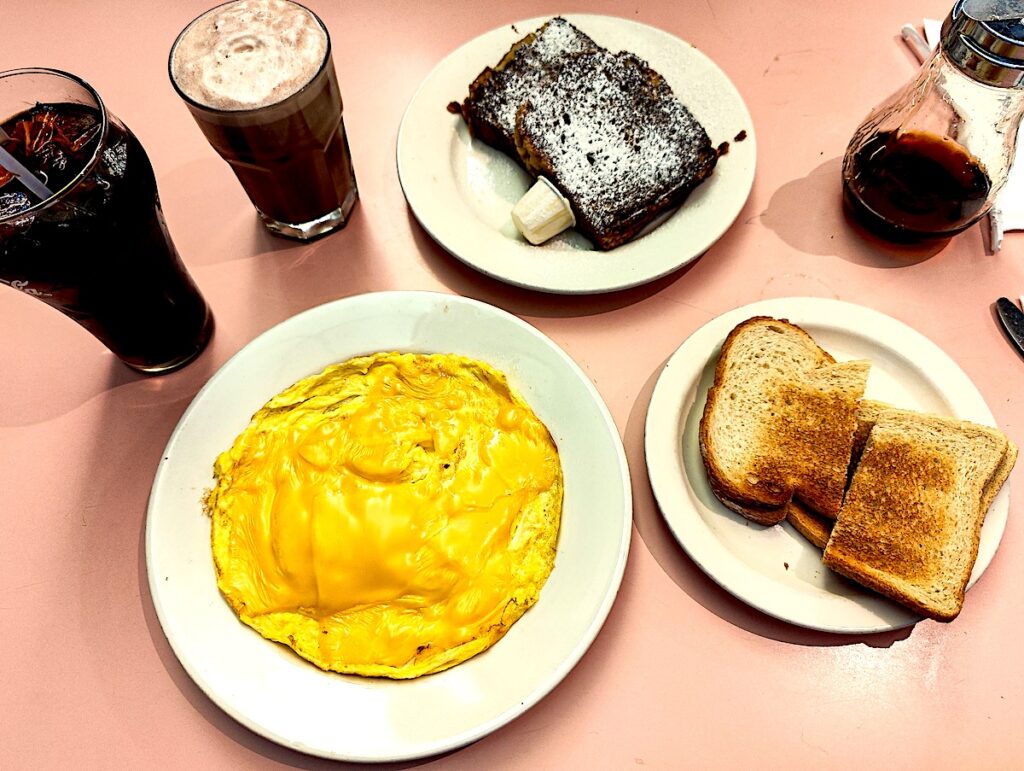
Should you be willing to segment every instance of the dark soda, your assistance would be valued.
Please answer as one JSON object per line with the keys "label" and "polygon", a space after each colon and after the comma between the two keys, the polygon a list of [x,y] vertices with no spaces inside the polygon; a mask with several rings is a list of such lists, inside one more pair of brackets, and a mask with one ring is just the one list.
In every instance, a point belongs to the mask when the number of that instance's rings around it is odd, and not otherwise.
{"label": "dark soda", "polygon": [[53,306],[86,328],[129,366],[147,372],[167,372],[192,360],[205,346],[213,331],[212,315],[180,259],[167,230],[150,161],[136,137],[109,113],[105,127],[97,108],[72,103],[40,104],[3,122],[0,140],[4,149],[35,174],[56,195],[42,203],[18,177],[0,170],[0,280]]}

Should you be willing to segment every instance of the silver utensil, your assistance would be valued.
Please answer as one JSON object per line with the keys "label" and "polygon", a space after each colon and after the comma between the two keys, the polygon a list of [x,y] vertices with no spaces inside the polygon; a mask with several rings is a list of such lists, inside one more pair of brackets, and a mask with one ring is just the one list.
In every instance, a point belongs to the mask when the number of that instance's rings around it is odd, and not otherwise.
{"label": "silver utensil", "polygon": [[1024,355],[1024,311],[1006,297],[1000,297],[996,302],[996,310],[1005,332],[1021,354]]}

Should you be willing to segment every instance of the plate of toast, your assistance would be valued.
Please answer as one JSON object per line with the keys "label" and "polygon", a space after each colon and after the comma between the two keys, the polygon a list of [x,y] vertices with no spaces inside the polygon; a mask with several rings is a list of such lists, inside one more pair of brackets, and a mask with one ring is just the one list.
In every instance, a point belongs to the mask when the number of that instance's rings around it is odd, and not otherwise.
{"label": "plate of toast", "polygon": [[[525,20],[495,29],[459,47],[436,66],[412,98],[399,129],[397,152],[399,179],[412,213],[432,238],[457,259],[489,276],[517,286],[554,293],[583,294],[609,292],[640,285],[669,274],[703,254],[731,226],[749,196],[755,170],[756,144],[750,115],[736,87],[709,57],[668,32],[626,19],[587,14]],[[536,245],[513,212],[530,188],[542,180],[564,206],[571,227]]]}
{"label": "plate of toast", "polygon": [[1005,527],[1009,505],[1008,479],[1018,449],[998,428],[981,394],[957,364],[935,344],[900,321],[863,306],[822,298],[779,298],[743,306],[711,320],[685,340],[667,362],[652,394],[645,428],[645,451],[651,485],[663,515],[680,545],[711,578],[736,597],[773,617],[807,628],[837,633],[871,633],[900,629],[927,618],[951,622],[962,610],[966,590],[978,580],[993,558]]}

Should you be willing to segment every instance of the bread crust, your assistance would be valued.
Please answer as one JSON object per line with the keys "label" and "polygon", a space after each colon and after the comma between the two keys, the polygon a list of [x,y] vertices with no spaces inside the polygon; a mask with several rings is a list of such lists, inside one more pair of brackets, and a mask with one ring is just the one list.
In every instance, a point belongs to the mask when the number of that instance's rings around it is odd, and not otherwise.
{"label": "bread crust", "polygon": [[786,519],[789,502],[777,507],[763,507],[740,503],[730,499],[724,489],[719,486],[716,479],[708,474],[709,486],[717,499],[727,508],[758,524],[769,526],[775,525]]}
{"label": "bread crust", "polygon": [[825,566],[926,616],[943,622],[953,620],[962,609],[966,587],[977,557],[982,526],[990,505],[1011,471],[1017,456],[1016,446],[998,429],[945,417],[891,408],[881,412],[873,428],[823,556]]}
{"label": "bread crust", "polygon": [[[729,508],[760,524],[775,524],[786,517],[786,507],[794,500],[833,519],[841,504],[854,440],[857,404],[863,393],[868,367],[866,361],[837,364],[832,356],[818,346],[806,331],[784,319],[758,315],[738,324],[725,339],[716,367],[714,382],[709,390],[698,434],[702,458],[712,492]],[[763,390],[742,396],[750,407],[741,418],[748,421],[741,432],[731,425],[730,401],[751,381]],[[748,362],[746,353],[733,355],[738,346],[748,345],[750,336],[756,336],[757,345],[762,345]],[[729,446],[730,441],[740,446],[740,451]]]}
{"label": "bread crust", "polygon": [[786,514],[786,520],[804,537],[819,549],[824,549],[832,532],[833,520],[820,515],[796,501],[792,501],[787,507]]}

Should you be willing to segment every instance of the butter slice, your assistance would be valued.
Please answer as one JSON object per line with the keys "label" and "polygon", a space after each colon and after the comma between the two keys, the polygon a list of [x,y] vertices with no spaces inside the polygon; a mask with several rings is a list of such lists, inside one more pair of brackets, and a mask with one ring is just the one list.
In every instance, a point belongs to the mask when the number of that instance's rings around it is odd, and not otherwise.
{"label": "butter slice", "polygon": [[511,214],[513,222],[522,235],[532,244],[539,245],[561,232],[574,226],[576,222],[570,203],[550,181],[544,177],[538,177],[537,181],[515,205]]}

